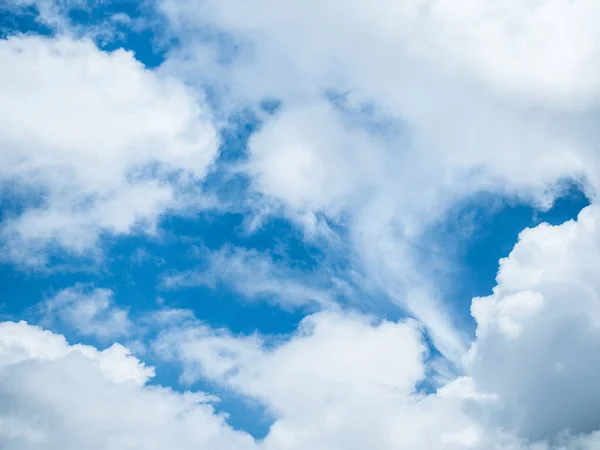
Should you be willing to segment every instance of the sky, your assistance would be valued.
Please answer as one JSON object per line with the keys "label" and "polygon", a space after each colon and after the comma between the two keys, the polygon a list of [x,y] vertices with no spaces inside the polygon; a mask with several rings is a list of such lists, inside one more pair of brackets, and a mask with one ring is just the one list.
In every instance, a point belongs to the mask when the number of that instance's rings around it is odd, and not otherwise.
{"label": "sky", "polygon": [[596,387],[600,358],[600,203],[600,157],[597,118],[600,111],[600,5],[591,0],[349,0],[140,0],[3,0],[0,9],[0,448],[8,450],[308,450],[593,450],[600,447],[600,391]]}

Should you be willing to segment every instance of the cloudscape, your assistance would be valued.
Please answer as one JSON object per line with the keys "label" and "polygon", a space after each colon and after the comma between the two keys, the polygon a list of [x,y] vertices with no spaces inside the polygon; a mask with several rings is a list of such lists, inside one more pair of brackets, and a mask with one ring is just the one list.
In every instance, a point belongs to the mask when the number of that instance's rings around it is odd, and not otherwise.
{"label": "cloudscape", "polygon": [[600,3],[590,0],[15,0],[0,0],[0,448],[10,450],[600,450],[600,389],[595,385],[600,369],[600,57]]}

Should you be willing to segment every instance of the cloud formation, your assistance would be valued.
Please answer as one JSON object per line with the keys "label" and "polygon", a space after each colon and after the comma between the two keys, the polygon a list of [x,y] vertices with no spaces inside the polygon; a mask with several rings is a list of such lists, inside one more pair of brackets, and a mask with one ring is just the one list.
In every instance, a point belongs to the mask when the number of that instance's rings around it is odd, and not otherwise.
{"label": "cloud formation", "polygon": [[42,316],[42,322],[48,325],[59,323],[77,331],[81,336],[94,336],[100,339],[111,339],[127,337],[132,332],[135,325],[130,319],[128,311],[114,304],[114,293],[108,289],[94,288],[80,284],[61,290],[55,295],[43,301],[36,306],[36,312]]}
{"label": "cloud formation", "polygon": [[178,448],[299,449],[308,447],[322,449],[398,448],[431,449],[592,450],[599,442],[597,414],[600,398],[594,394],[598,324],[596,265],[590,265],[600,242],[598,209],[593,205],[582,212],[577,220],[553,227],[545,224],[523,232],[512,253],[502,261],[497,285],[492,296],[474,299],[472,308],[478,333],[465,360],[464,374],[427,393],[418,386],[435,372],[421,326],[414,320],[383,321],[354,313],[320,312],[306,317],[291,337],[236,336],[193,320],[160,322],[163,330],[151,346],[158,357],[182,367],[181,381],[188,386],[199,380],[209,380],[264,405],[275,420],[264,440],[256,440],[242,432],[232,430],[210,404],[214,400],[201,393],[178,393],[147,383],[154,372],[117,344],[101,352],[92,347],[67,344],[62,337],[24,323],[5,322],[0,325],[0,372],[3,402],[0,436],[9,448],[73,448],[89,440],[98,448],[139,449],[178,444]]}
{"label": "cloud formation", "polygon": [[600,404],[600,397],[593,387],[596,369],[599,365],[598,354],[600,307],[597,300],[599,290],[597,268],[594,263],[600,243],[600,214],[597,206],[590,206],[581,212],[577,221],[571,221],[559,226],[542,225],[522,232],[519,242],[508,257],[501,262],[494,293],[488,297],[473,299],[472,312],[478,324],[477,339],[470,352],[467,365],[482,389],[497,393],[502,400],[502,406],[492,415],[505,426],[533,438],[546,437],[567,428],[573,433],[590,432],[600,427],[596,413]]}
{"label": "cloud formation", "polygon": [[[596,361],[599,324],[597,266],[592,264],[600,244],[599,212],[596,206],[587,207],[576,220],[557,226],[541,225],[524,231],[510,255],[502,261],[493,295],[474,299],[472,309],[477,325],[476,337],[464,362],[464,375],[453,379],[429,394],[417,388],[435,370],[419,324],[411,320],[389,322],[351,313],[321,312],[306,317],[292,337],[236,336],[193,320],[160,322],[165,327],[152,346],[159,357],[182,366],[181,380],[188,385],[200,380],[210,380],[264,405],[275,420],[264,440],[257,441],[228,427],[221,416],[216,415],[203,394],[181,394],[146,384],[153,372],[117,344],[102,352],[88,346],[69,346],[62,337],[23,323],[4,322],[0,327],[0,371],[9,401],[1,403],[20,406],[3,410],[3,439],[17,449],[49,448],[95,438],[99,448],[148,448],[142,439],[128,447],[143,425],[161,422],[150,433],[155,442],[178,442],[185,449],[204,445],[239,449],[364,448],[390,449],[408,446],[415,449],[594,449],[598,444],[600,424],[596,418],[600,400],[592,388],[600,361]],[[85,410],[58,408],[71,398],[79,398],[78,405],[87,405]],[[26,404],[37,411],[35,428],[27,419]],[[126,420],[116,410],[125,406],[135,413]],[[106,415],[86,416],[99,407]],[[74,427],[77,434],[58,434]],[[99,428],[112,430],[99,438]],[[133,411],[141,402],[146,410]]]}
{"label": "cloud formation", "polygon": [[173,446],[183,449],[213,449],[217,448],[250,449],[252,440],[249,436],[232,430],[224,424],[224,418],[215,414],[210,402],[211,398],[201,394],[179,393],[156,386],[144,386],[154,372],[128,354],[124,347],[114,346],[101,352],[91,347],[69,345],[59,336],[22,323],[2,323],[0,327],[0,377],[2,381],[0,391],[0,441],[5,449],[77,449],[83,446],[92,449],[157,449]]}
{"label": "cloud formation", "polygon": [[[41,19],[57,33],[53,36],[14,35],[0,43],[0,186],[18,205],[2,217],[0,259],[22,266],[51,267],[54,250],[79,258],[99,256],[103,237],[156,233],[165,214],[193,213],[204,179],[217,159],[221,138],[216,120],[247,109],[259,120],[238,160],[221,169],[244,180],[238,211],[283,214],[310,239],[348,239],[345,257],[349,267],[320,267],[314,278],[260,252],[227,246],[208,256],[207,266],[169,272],[162,287],[223,286],[247,299],[265,298],[279,306],[319,305],[290,336],[235,335],[186,309],[153,309],[130,315],[127,307],[114,304],[112,290],[74,284],[40,304],[45,325],[110,342],[134,335],[155,363],[178,369],[184,393],[151,382],[155,371],[118,342],[105,349],[67,343],[62,334],[22,322],[0,322],[0,445],[8,450],[103,449],[354,450],[407,448],[417,450],[592,450],[600,446],[600,396],[595,389],[600,337],[598,253],[600,238],[597,192],[600,187],[597,118],[600,84],[600,37],[596,21],[600,8],[594,1],[390,0],[315,1],[158,0],[152,4],[173,44],[160,68],[149,70],[128,50],[103,51],[81,28],[74,33],[68,15],[71,1],[12,0],[13,7],[37,5]],[[436,278],[449,261],[431,251],[430,233],[452,207],[484,191],[547,208],[573,182],[582,187],[592,203],[573,222],[524,230],[510,255],[502,260],[492,295],[472,299],[473,337],[459,328]],[[193,392],[200,382],[260,403],[274,420],[264,440],[230,427],[209,393]],[[398,305],[410,319],[386,320],[340,307],[340,293],[361,296],[349,286],[355,269],[385,301]],[[264,101],[275,99],[278,106],[265,112]],[[203,93],[207,87],[214,97],[209,106]]]}
{"label": "cloud formation", "polygon": [[[599,88],[595,76],[599,51],[597,30],[589,21],[598,8],[592,1],[570,2],[554,1],[512,2],[499,6],[496,1],[367,1],[247,2],[236,0],[199,2],[161,0],[158,4],[182,43],[169,54],[163,70],[191,81],[200,75],[202,81],[221,89],[224,106],[256,105],[264,99],[280,99],[281,106],[250,139],[245,169],[254,191],[283,204],[290,216],[321,214],[348,228],[359,265],[390,299],[424,322],[438,345],[455,360],[467,344],[436,289],[436,267],[446,263],[422,265],[423,231],[445,218],[449,208],[483,191],[516,198],[544,209],[565,189],[565,180],[580,183],[592,199],[599,186],[596,120]],[[201,39],[207,27],[227,35],[230,41]]]}
{"label": "cloud formation", "polygon": [[1,224],[5,258],[27,264],[45,264],[43,249],[57,247],[77,255],[88,255],[96,250],[101,233],[124,234],[137,230],[153,232],[162,213],[182,207],[182,193],[203,178],[217,151],[218,140],[215,128],[200,98],[175,79],[159,76],[143,67],[129,52],[118,50],[109,54],[100,50],[90,41],[65,37],[49,38],[21,36],[0,40],[0,59],[7,70],[0,75],[0,94],[4,100],[0,109],[1,145],[4,150],[0,155],[0,183],[25,196],[23,209]]}

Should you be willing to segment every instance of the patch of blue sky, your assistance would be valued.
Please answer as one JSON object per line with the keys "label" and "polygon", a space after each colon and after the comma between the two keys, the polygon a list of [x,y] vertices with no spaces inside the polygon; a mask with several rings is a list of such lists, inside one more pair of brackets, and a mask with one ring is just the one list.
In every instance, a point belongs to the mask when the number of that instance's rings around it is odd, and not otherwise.
{"label": "patch of blue sky", "polygon": [[69,20],[91,33],[99,47],[106,51],[111,51],[122,48],[133,52],[137,60],[143,63],[146,67],[153,68],[158,66],[164,61],[165,56],[173,42],[169,37],[156,31],[165,28],[160,25],[162,20],[159,15],[155,13],[148,2],[130,1],[109,1],[89,3],[85,8],[71,8],[68,12]]}
{"label": "patch of blue sky", "polygon": [[39,20],[39,12],[34,4],[20,7],[8,5],[0,5],[0,39],[4,39],[13,34],[24,34],[29,33],[49,36],[53,34],[53,30],[48,26]]}
{"label": "patch of blue sky", "polygon": [[470,306],[472,297],[490,295],[496,283],[495,279],[501,258],[508,256],[518,239],[519,234],[523,229],[533,227],[544,222],[555,225],[577,218],[578,213],[590,203],[583,190],[574,182],[563,190],[550,209],[544,211],[517,200],[487,193],[483,193],[473,197],[454,208],[443,224],[437,224],[432,230],[429,236],[441,244],[442,251],[451,255],[454,265],[442,287],[445,297],[456,312],[462,328],[474,333],[474,324],[470,316]]}
{"label": "patch of blue sky", "polygon": [[[169,301],[169,306],[193,309],[201,319],[242,332],[258,330],[267,333],[291,332],[300,317],[264,302],[259,298],[250,302],[240,302],[234,292],[228,292],[225,285],[216,293],[214,289],[200,286],[184,290],[165,291],[160,288],[161,277],[167,271],[183,271],[196,267],[200,262],[194,248],[201,246],[211,250],[218,250],[225,245],[268,252],[275,261],[285,261],[292,266],[304,269],[308,266],[315,266],[314,258],[303,243],[301,235],[291,224],[282,219],[271,220],[250,236],[240,231],[243,214],[203,214],[193,218],[166,217],[162,225],[166,231],[160,239],[141,235],[126,237],[108,237],[104,239],[105,261],[94,271],[76,271],[72,268],[45,273],[19,270],[7,263],[0,266],[0,282],[3,286],[4,302],[10,301],[9,309],[16,316],[46,295],[80,282],[113,289],[117,292],[116,302],[141,310],[156,306],[156,298],[160,296]],[[66,254],[53,255],[53,262],[63,261],[67,268],[69,262],[80,264],[78,259],[70,260]]]}

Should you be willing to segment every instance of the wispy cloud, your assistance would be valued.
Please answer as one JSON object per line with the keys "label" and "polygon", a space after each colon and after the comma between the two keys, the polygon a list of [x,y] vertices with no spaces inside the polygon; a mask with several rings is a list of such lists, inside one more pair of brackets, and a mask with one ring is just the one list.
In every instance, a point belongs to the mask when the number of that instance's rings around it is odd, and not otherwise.
{"label": "wispy cloud", "polygon": [[261,253],[255,250],[227,246],[217,251],[200,250],[200,256],[204,263],[195,269],[165,274],[162,280],[162,287],[169,289],[177,289],[196,286],[204,286],[214,289],[230,289],[247,299],[252,300],[262,299],[288,307],[295,307],[312,304],[324,307],[331,307],[352,290],[349,284],[331,274],[324,272],[309,273],[292,267],[285,261],[276,262],[269,253]]}
{"label": "wispy cloud", "polygon": [[120,307],[114,303],[112,290],[78,284],[74,286],[60,291],[54,296],[43,301],[36,306],[36,312],[41,315],[42,324],[50,325],[67,326],[77,331],[81,336],[93,336],[103,340],[129,337],[134,331],[134,324],[130,319],[128,309]]}

